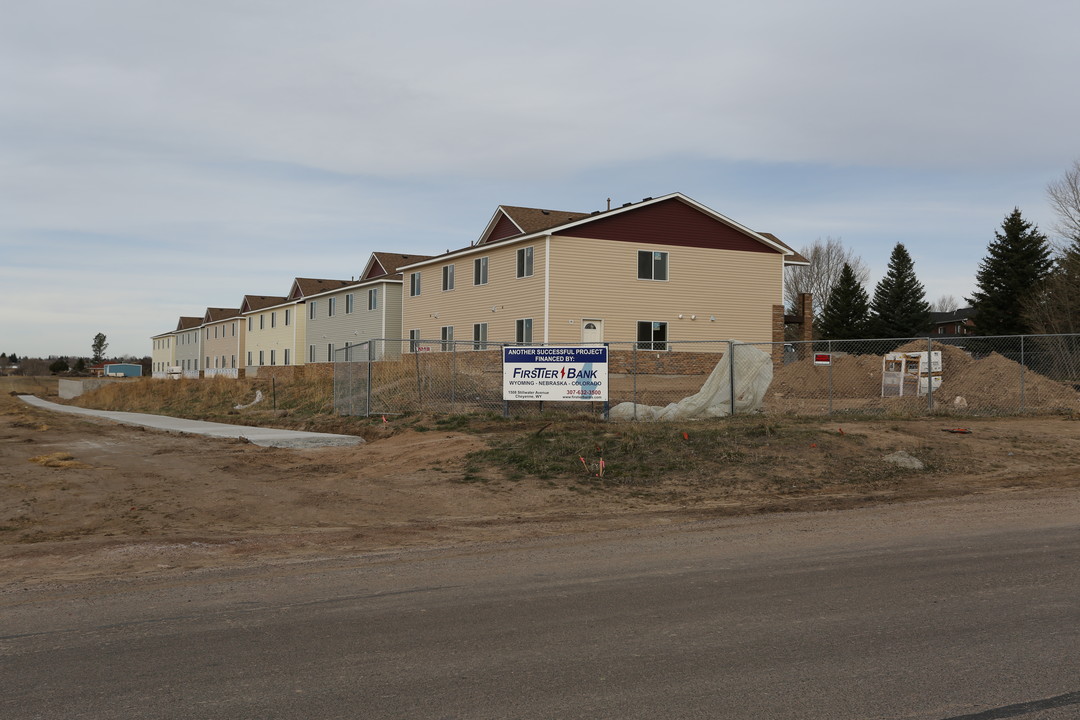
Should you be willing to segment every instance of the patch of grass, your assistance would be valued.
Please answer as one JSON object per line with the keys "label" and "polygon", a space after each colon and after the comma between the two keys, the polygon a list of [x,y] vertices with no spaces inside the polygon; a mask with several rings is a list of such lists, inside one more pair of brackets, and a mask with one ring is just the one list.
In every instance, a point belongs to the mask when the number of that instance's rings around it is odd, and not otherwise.
{"label": "patch of grass", "polygon": [[87,468],[91,466],[75,460],[71,454],[63,452],[53,453],[29,458],[29,461],[46,467],[63,468]]}

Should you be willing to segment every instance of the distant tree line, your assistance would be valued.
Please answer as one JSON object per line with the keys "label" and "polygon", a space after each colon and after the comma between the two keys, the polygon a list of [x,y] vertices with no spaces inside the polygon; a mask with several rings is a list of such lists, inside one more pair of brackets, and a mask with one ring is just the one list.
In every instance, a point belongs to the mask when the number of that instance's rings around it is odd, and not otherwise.
{"label": "distant tree line", "polygon": [[[1059,221],[1054,229],[1062,239],[1056,246],[1032,223],[1025,219],[1018,207],[1006,215],[980,263],[975,279],[977,287],[965,301],[971,306],[975,334],[984,336],[1041,333],[1080,333],[1080,159],[1062,177],[1047,186],[1047,195]],[[800,249],[810,265],[790,268],[785,288],[785,300],[790,307],[799,293],[814,292],[814,336],[821,339],[903,338],[924,336],[932,330],[931,311],[950,312],[959,309],[959,302],[952,295],[944,295],[932,307],[915,273],[914,262],[903,243],[895,244],[886,272],[870,296],[865,287],[869,272],[862,260],[836,238],[830,237]]]}

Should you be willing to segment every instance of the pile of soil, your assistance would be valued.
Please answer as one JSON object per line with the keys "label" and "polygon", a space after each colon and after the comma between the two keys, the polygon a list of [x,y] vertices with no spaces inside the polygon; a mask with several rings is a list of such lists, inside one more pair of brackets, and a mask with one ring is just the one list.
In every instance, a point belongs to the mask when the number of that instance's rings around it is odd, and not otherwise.
{"label": "pile of soil", "polygon": [[[1071,385],[1055,381],[995,352],[977,359],[958,346],[933,343],[931,348],[942,353],[942,384],[935,394],[937,405],[970,410],[1018,410],[1021,406],[1021,386],[1023,390],[1022,404],[1025,411],[1075,411],[1080,409],[1080,396]],[[882,355],[834,355],[831,371],[832,393],[834,398],[862,399],[901,404],[908,398],[881,398]],[[766,402],[787,398],[816,399],[829,396],[830,368],[815,365],[811,357],[776,369]],[[897,352],[924,352],[927,346],[925,341],[917,340],[897,348]]]}

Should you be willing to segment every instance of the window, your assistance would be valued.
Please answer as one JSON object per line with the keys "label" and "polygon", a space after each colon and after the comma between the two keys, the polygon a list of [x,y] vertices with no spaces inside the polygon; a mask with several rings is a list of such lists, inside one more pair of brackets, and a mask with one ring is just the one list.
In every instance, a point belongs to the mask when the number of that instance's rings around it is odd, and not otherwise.
{"label": "window", "polygon": [[488,283],[488,257],[481,257],[474,260],[474,285],[484,285]]}
{"label": "window", "polygon": [[533,276],[533,247],[525,247],[517,250],[517,272],[516,277],[520,278]]}
{"label": "window", "polygon": [[260,349],[259,354],[259,366],[263,366],[265,364],[264,361],[264,351]]}
{"label": "window", "polygon": [[336,298],[332,297],[328,299],[328,317],[333,317],[336,312]]}
{"label": "window", "polygon": [[353,345],[349,342],[346,342],[344,348],[344,360],[347,362],[351,362],[353,358],[352,357],[352,349]]}
{"label": "window", "polygon": [[205,368],[209,369],[211,365],[211,360],[210,356],[206,356],[206,363]]}
{"label": "window", "polygon": [[264,329],[265,325],[265,314],[260,314],[260,330]]}
{"label": "window", "polygon": [[234,354],[235,355],[231,355],[231,361],[230,368],[235,369],[236,367],[236,355]]}
{"label": "window", "polygon": [[271,328],[275,328],[276,326],[276,312],[272,312],[271,315]]}
{"label": "window", "polygon": [[454,290],[454,274],[455,266],[451,264],[443,267],[442,270],[442,291]]}
{"label": "window", "polygon": [[409,331],[409,352],[414,353],[418,352],[418,348],[420,336],[420,332],[419,329],[414,329]]}
{"label": "window", "polygon": [[276,365],[276,350],[272,349],[270,351],[270,364],[271,366]]}
{"label": "window", "polygon": [[291,308],[287,308],[284,312],[284,325],[288,327],[291,323]]}
{"label": "window", "polygon": [[237,327],[237,323],[235,321],[231,323],[231,332],[232,338],[236,336]]}
{"label": "window", "polygon": [[453,326],[443,326],[441,329],[442,351],[449,351],[454,349],[453,342]]}
{"label": "window", "polygon": [[249,316],[247,320],[247,327],[248,331],[252,331],[253,329],[253,317]]}
{"label": "window", "polygon": [[473,325],[473,350],[484,350],[487,348],[486,343],[487,339],[488,323],[478,323]]}
{"label": "window", "polygon": [[378,307],[378,288],[368,290],[368,310],[376,310]]}
{"label": "window", "polygon": [[649,322],[639,321],[637,324],[637,348],[645,350],[667,350],[667,322]]}
{"label": "window", "polygon": [[312,320],[315,319],[317,308],[317,301],[309,301],[308,308],[308,318]]}
{"label": "window", "polygon": [[252,352],[248,350],[247,355],[247,365],[250,366],[252,365]]}
{"label": "window", "polygon": [[345,313],[350,314],[354,311],[354,294],[349,293],[345,297]]}
{"label": "window", "polygon": [[334,344],[330,342],[327,346],[327,362],[335,362],[334,351]]}
{"label": "window", "polygon": [[308,362],[315,362],[316,346],[314,345],[309,345]]}
{"label": "window", "polygon": [[515,339],[517,343],[532,343],[533,320],[531,319],[518,319],[516,322],[516,330]]}
{"label": "window", "polygon": [[421,293],[421,272],[415,272],[410,274],[410,296],[419,296]]}
{"label": "window", "polygon": [[668,253],[656,251],[638,251],[638,279],[657,280],[665,281],[668,280]]}
{"label": "window", "polygon": [[283,351],[283,365],[290,365],[290,349],[286,347]]}

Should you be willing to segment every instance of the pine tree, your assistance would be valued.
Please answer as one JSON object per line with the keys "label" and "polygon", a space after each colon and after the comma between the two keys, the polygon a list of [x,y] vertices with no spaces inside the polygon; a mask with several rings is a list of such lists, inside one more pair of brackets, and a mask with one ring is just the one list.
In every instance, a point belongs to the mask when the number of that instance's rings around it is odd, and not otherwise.
{"label": "pine tree", "polygon": [[911,337],[925,334],[930,329],[930,305],[925,299],[925,291],[914,272],[914,264],[903,243],[897,243],[890,257],[886,274],[876,286],[871,306],[870,334],[876,337],[891,338]]}
{"label": "pine tree", "polygon": [[973,319],[976,333],[982,335],[1011,335],[1029,333],[1031,328],[1022,311],[1028,293],[1048,275],[1052,267],[1051,250],[1046,236],[1040,233],[1035,225],[1024,220],[1019,209],[1015,208],[1003,221],[1001,232],[995,231],[995,240],[989,244],[986,257],[981,262],[976,277],[977,289],[968,300],[974,310]]}
{"label": "pine tree", "polygon": [[818,328],[821,338],[837,340],[866,338],[868,333],[869,313],[869,297],[850,265],[845,263],[838,278],[837,282],[826,301],[818,324]]}

